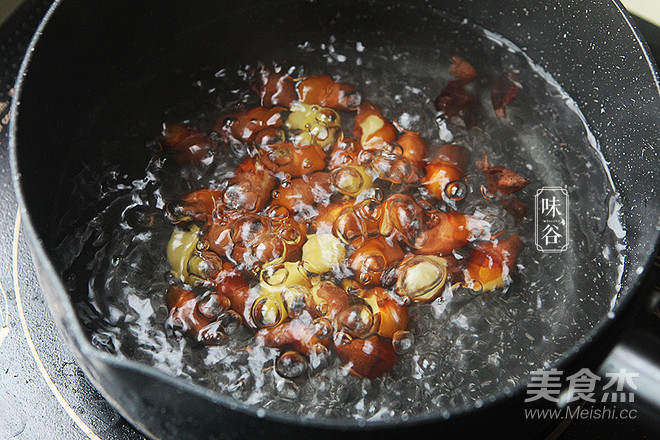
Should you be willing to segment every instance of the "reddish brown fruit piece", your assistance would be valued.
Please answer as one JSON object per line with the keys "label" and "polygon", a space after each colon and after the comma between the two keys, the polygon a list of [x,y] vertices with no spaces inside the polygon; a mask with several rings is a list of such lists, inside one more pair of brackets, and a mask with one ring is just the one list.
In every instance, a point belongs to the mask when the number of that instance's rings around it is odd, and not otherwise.
{"label": "reddish brown fruit piece", "polygon": [[344,140],[333,145],[329,155],[328,164],[328,169],[331,170],[349,165],[358,165],[358,158],[362,149],[361,144],[350,138],[344,138]]}
{"label": "reddish brown fruit piece", "polygon": [[347,344],[342,344],[342,342],[335,342],[335,348],[340,359],[345,363],[353,363],[350,372],[356,376],[365,377],[376,377],[380,376],[393,368],[397,361],[397,357],[390,340],[381,337],[377,335],[373,335],[363,339],[353,339]]}
{"label": "reddish brown fruit piece", "polygon": [[428,154],[428,149],[429,143],[424,137],[416,133],[410,132],[405,132],[395,141],[402,149],[402,156],[409,161],[421,169],[424,169],[425,164],[425,160]]}
{"label": "reddish brown fruit piece", "polygon": [[426,176],[423,182],[426,187],[431,194],[438,199],[442,199],[448,184],[462,179],[467,169],[471,156],[469,150],[459,145],[449,144],[442,145],[439,151],[436,155],[426,166]]}
{"label": "reddish brown fruit piece", "polygon": [[302,177],[294,179],[274,191],[272,205],[280,205],[286,207],[289,211],[297,214],[306,211],[312,206],[317,207],[318,204],[326,205],[332,192],[332,187],[330,181],[330,174],[326,172],[316,172],[316,173],[304,175]]}
{"label": "reddish brown fruit piece", "polygon": [[463,126],[468,129],[472,128],[476,123],[476,109],[478,102],[477,97],[465,91],[464,82],[460,80],[454,80],[450,82],[435,99],[434,104],[436,108],[442,115],[446,119],[455,124]]}
{"label": "reddish brown fruit piece", "polygon": [[354,121],[353,136],[361,144],[364,149],[383,149],[386,145],[395,141],[397,135],[397,131],[394,125],[382,115],[381,107],[366,101],[359,106],[357,114]]}
{"label": "reddish brown fruit piece", "polygon": [[167,212],[172,217],[175,224],[190,221],[205,223],[212,220],[223,208],[223,192],[219,190],[201,189],[188,193],[180,200],[173,200],[167,203]]}
{"label": "reddish brown fruit piece", "polygon": [[409,319],[408,306],[399,303],[390,297],[382,287],[376,287],[366,292],[363,298],[371,308],[374,315],[374,331],[384,338],[392,339],[393,335],[398,331],[407,329]]}
{"label": "reddish brown fruit piece", "polygon": [[239,319],[238,315],[245,319],[245,305],[249,297],[248,292],[249,286],[243,276],[228,263],[224,263],[223,267],[219,267],[216,277],[212,282],[216,288],[216,292],[207,292],[200,297],[192,291],[179,286],[173,285],[168,288],[166,296],[166,304],[169,310],[168,325],[173,328],[193,337],[199,342],[211,345],[217,344],[224,339],[226,319],[235,316]]}
{"label": "reddish brown fruit piece", "polygon": [[414,245],[417,238],[424,228],[424,211],[409,194],[394,194],[387,198],[382,206],[383,213],[380,224],[379,231],[381,235],[392,238],[396,240],[401,240],[410,245]]}
{"label": "reddish brown fruit piece", "polygon": [[499,201],[501,205],[502,205],[504,209],[512,215],[516,222],[518,222],[524,219],[526,215],[526,207],[524,203],[519,200],[512,198],[504,199]]}
{"label": "reddish brown fruit piece", "polygon": [[319,345],[324,345],[320,339],[315,336],[315,330],[313,326],[306,325],[301,319],[293,319],[272,328],[265,328],[258,331],[256,336],[257,341],[268,347],[294,350],[304,355],[309,356],[317,352]]}
{"label": "reddish brown fruit piece", "polygon": [[222,116],[217,121],[215,127],[215,131],[223,134],[229,140],[240,143],[249,142],[254,141],[256,134],[261,130],[268,127],[279,127],[283,125],[282,112],[286,110],[284,107],[274,107],[270,109],[263,107],[254,107],[254,108],[242,110]]}
{"label": "reddish brown fruit piece", "polygon": [[297,100],[297,96],[296,87],[293,79],[286,73],[281,71],[277,71],[273,66],[260,66],[255,72],[251,87],[259,96],[261,101],[261,105],[265,107],[280,106],[289,108],[292,102]]}
{"label": "reddish brown fruit piece", "polygon": [[509,71],[500,76],[494,85],[491,94],[491,101],[496,115],[499,119],[506,117],[506,107],[518,94],[522,88],[517,75],[514,71]]}
{"label": "reddish brown fruit piece", "polygon": [[271,193],[277,182],[276,178],[259,164],[255,164],[252,159],[248,159],[246,164],[242,168],[239,165],[241,172],[229,181],[223,197],[223,202],[228,209],[249,212],[259,212],[271,201]]}
{"label": "reddish brown fruit piece", "polygon": [[218,151],[218,146],[211,137],[203,135],[201,131],[182,124],[166,124],[163,129],[159,143],[162,148],[172,152],[174,158],[178,164],[182,166],[198,164],[202,163],[210,158],[214,152]]}
{"label": "reddish brown fruit piece", "polygon": [[317,145],[297,146],[288,142],[284,142],[259,149],[259,155],[264,167],[274,173],[283,173],[287,174],[292,178],[301,177],[301,176],[323,170],[326,165],[326,154],[321,147]]}
{"label": "reddish brown fruit piece", "polygon": [[467,260],[466,271],[468,279],[479,283],[481,288],[486,291],[505,286],[505,277],[514,271],[518,255],[522,244],[520,239],[516,234],[496,242],[482,242],[473,249]]}
{"label": "reddish brown fruit piece", "polygon": [[218,272],[212,282],[218,294],[225,297],[229,300],[229,307],[243,318],[244,323],[249,323],[248,317],[251,304],[250,302],[249,285],[244,276],[230,263],[224,261],[222,270]]}
{"label": "reddish brown fruit piece", "polygon": [[468,216],[458,211],[453,211],[449,212],[436,212],[437,222],[434,226],[420,234],[415,245],[417,249],[417,253],[432,255],[448,255],[466,245],[473,232],[469,229],[467,224]]}
{"label": "reddish brown fruit piece", "polygon": [[316,104],[325,107],[329,107],[338,110],[354,110],[361,104],[361,98],[359,94],[350,84],[344,83],[336,83],[330,76],[324,75],[311,75],[298,82],[297,87],[298,95],[301,102],[308,104]]}
{"label": "reddish brown fruit piece", "polygon": [[510,195],[520,190],[529,185],[530,181],[517,173],[507,168],[501,167],[493,167],[489,162],[486,153],[484,152],[482,161],[478,161],[477,165],[481,170],[485,177],[487,182],[488,189],[498,191],[503,194]]}
{"label": "reddish brown fruit piece", "polygon": [[379,285],[384,272],[396,262],[402,259],[405,255],[399,244],[382,236],[378,236],[366,240],[356,248],[354,252],[348,260],[348,264],[355,273],[356,280],[364,286],[375,286]]}
{"label": "reddish brown fruit piece", "polygon": [[452,58],[452,62],[450,66],[449,73],[453,76],[462,81],[466,84],[472,81],[478,77],[478,73],[474,67],[468,62],[464,59],[458,56],[454,55]]}
{"label": "reddish brown fruit piece", "polygon": [[314,310],[312,312],[313,316],[319,316],[319,304],[315,301],[324,302],[327,306],[327,310],[323,316],[332,321],[337,317],[338,313],[349,305],[349,297],[346,291],[331,282],[323,282],[316,291],[316,297],[313,305]]}

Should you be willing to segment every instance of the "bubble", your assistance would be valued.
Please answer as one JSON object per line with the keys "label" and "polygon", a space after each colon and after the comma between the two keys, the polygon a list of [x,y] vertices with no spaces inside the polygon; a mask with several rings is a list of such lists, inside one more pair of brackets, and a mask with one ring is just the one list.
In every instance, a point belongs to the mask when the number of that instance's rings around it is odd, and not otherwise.
{"label": "bubble", "polygon": [[447,184],[445,188],[445,193],[447,197],[451,200],[456,201],[461,201],[467,196],[468,192],[468,188],[467,184],[463,181],[454,181]]}
{"label": "bubble", "polygon": [[238,118],[230,116],[226,117],[225,117],[222,122],[222,126],[226,128],[230,128],[238,122]]}
{"label": "bubble", "polygon": [[330,353],[326,347],[321,344],[317,344],[313,347],[312,352],[309,356],[309,364],[313,371],[318,371],[326,368],[329,364]]}
{"label": "bubble", "polygon": [[344,154],[340,156],[340,162],[342,165],[346,165],[351,164],[354,160],[354,158],[349,154]]}
{"label": "bubble", "polygon": [[337,319],[343,330],[355,337],[364,337],[369,334],[373,326],[373,315],[370,308],[365,304],[359,304],[345,308],[338,314]]}
{"label": "bubble", "polygon": [[296,245],[300,243],[302,239],[302,235],[298,229],[292,226],[283,228],[279,232],[279,234],[285,243],[291,245]]}
{"label": "bubble", "polygon": [[364,296],[365,291],[362,287],[357,281],[352,278],[347,278],[342,281],[342,286],[347,293],[354,296],[360,297]]}
{"label": "bubble", "polygon": [[339,117],[336,111],[329,108],[324,108],[316,113],[315,117],[318,122],[323,124],[330,125],[334,125],[338,121]]}
{"label": "bubble", "polygon": [[398,270],[397,293],[403,297],[407,297],[414,301],[429,302],[439,295],[446,281],[447,275],[447,269],[446,260],[440,257],[428,255],[416,255],[405,258],[401,263]]}
{"label": "bubble", "polygon": [[[260,277],[261,269],[261,263],[259,262],[255,262],[245,268],[246,272],[253,278],[258,278]],[[246,265],[248,264],[246,261]]]}
{"label": "bubble", "polygon": [[281,376],[288,379],[292,379],[300,376],[306,371],[306,363],[301,354],[295,351],[287,351],[281,355],[276,361],[275,366],[276,372]]}
{"label": "bubble", "polygon": [[205,278],[205,276],[208,272],[210,268],[206,261],[196,254],[192,254],[188,260],[187,265],[187,270],[189,274],[195,276],[199,278]]}
{"label": "bubble", "polygon": [[340,386],[337,391],[337,399],[346,404],[354,402],[361,396],[361,391],[356,383],[350,383],[346,384]]}
{"label": "bubble", "polygon": [[484,220],[489,223],[490,227],[490,235],[497,235],[503,233],[505,229],[505,223],[503,219],[497,216],[493,215],[487,215]]}
{"label": "bubble", "polygon": [[287,219],[290,215],[289,210],[285,206],[279,205],[273,205],[268,208],[266,214],[267,216],[274,219],[281,220]]}
{"label": "bubble", "polygon": [[222,297],[216,294],[206,293],[197,303],[197,309],[200,314],[209,319],[213,320],[219,317],[229,306],[229,301],[226,297]]}
{"label": "bubble", "polygon": [[252,307],[251,316],[256,326],[260,328],[271,328],[280,324],[285,318],[285,311],[282,302],[270,297],[266,297],[262,296],[256,300]]}
{"label": "bubble", "polygon": [[438,371],[439,367],[439,363],[437,355],[434,353],[429,352],[424,354],[418,359],[417,363],[419,367],[424,375],[429,376],[434,374]]}
{"label": "bubble", "polygon": [[262,270],[260,275],[263,282],[268,285],[273,287],[277,287],[283,285],[286,281],[289,275],[289,272],[285,265],[281,264],[276,265],[271,265],[266,267]]}
{"label": "bubble", "polygon": [[399,144],[393,143],[391,143],[386,146],[386,151],[391,154],[398,155],[402,155],[403,153],[403,149]]}
{"label": "bubble", "polygon": [[300,316],[306,307],[309,295],[309,290],[302,286],[291,286],[284,291],[281,295],[289,317],[294,318]]}
{"label": "bubble", "polygon": [[346,208],[339,214],[333,224],[333,234],[336,236],[346,244],[349,244],[356,239],[365,236],[365,232],[367,228],[366,224],[363,218],[357,214],[353,208]]}
{"label": "bubble", "polygon": [[197,340],[200,342],[219,344],[224,341],[226,337],[223,326],[217,321],[211,323],[200,330],[197,336]]}
{"label": "bubble", "polygon": [[356,150],[355,142],[351,139],[345,139],[337,145],[339,149],[347,151],[352,152]]}
{"label": "bubble", "polygon": [[369,285],[372,281],[373,279],[371,275],[365,272],[362,272],[359,277],[360,283],[362,283],[364,285]]}
{"label": "bubble", "polygon": [[276,199],[280,197],[280,191],[278,190],[273,190],[271,193],[271,197],[274,199]]}
{"label": "bubble", "polygon": [[371,163],[374,157],[374,152],[371,150],[362,150],[358,156],[358,164],[362,166]]}
{"label": "bubble", "polygon": [[[139,206],[134,206],[123,212],[123,220],[127,223],[129,227],[136,229],[147,229],[152,227],[155,222],[155,218],[154,209],[148,206],[138,205]],[[165,206],[170,207],[170,202]]]}
{"label": "bubble", "polygon": [[235,333],[239,329],[242,324],[243,320],[240,315],[236,312],[232,310],[229,310],[220,316],[218,320],[222,325],[224,329],[226,335],[231,335]]}
{"label": "bubble", "polygon": [[261,148],[265,148],[280,144],[286,141],[286,137],[285,132],[281,129],[270,127],[266,127],[258,132],[255,137],[255,145]]}
{"label": "bubble", "polygon": [[278,395],[283,398],[289,400],[295,400],[298,393],[298,389],[297,385],[293,382],[289,380],[281,380],[276,383],[276,390]]}
{"label": "bubble", "polygon": [[307,159],[304,159],[302,163],[302,168],[304,169],[308,169],[312,168],[313,164],[311,160]]}
{"label": "bubble", "polygon": [[324,300],[320,300],[316,305],[315,309],[318,315],[323,316],[324,316],[328,313],[329,307],[328,302]]}
{"label": "bubble", "polygon": [[424,213],[414,201],[410,198],[403,198],[399,197],[389,202],[389,207],[387,208],[388,216],[397,231],[403,235],[405,240],[409,245],[413,245],[423,226],[424,220]]}
{"label": "bubble", "polygon": [[488,189],[485,185],[482,185],[480,188],[481,193],[484,198],[489,199],[493,199],[495,198],[495,194]]}
{"label": "bubble", "polygon": [[328,140],[331,135],[331,130],[330,128],[322,127],[315,127],[311,132],[312,135],[316,141],[320,141],[322,142]]}
{"label": "bubble", "polygon": [[315,332],[315,336],[320,339],[325,339],[329,338],[332,334],[333,330],[332,322],[327,318],[321,317],[314,320],[313,324]]}
{"label": "bubble", "polygon": [[414,343],[414,337],[411,332],[407,331],[400,330],[395,333],[392,338],[392,344],[394,349],[397,354],[404,354],[408,352],[413,347]]}
{"label": "bubble", "polygon": [[365,185],[365,181],[362,174],[354,166],[347,166],[336,169],[332,172],[331,179],[331,183],[342,193],[348,195],[356,195],[361,192]]}
{"label": "bubble", "polygon": [[284,253],[286,249],[286,245],[280,235],[275,233],[269,232],[261,235],[252,241],[248,249],[249,254],[263,264],[272,261],[282,261]]}
{"label": "bubble", "polygon": [[174,316],[170,313],[166,321],[166,328],[170,329],[177,340],[183,338],[183,334],[188,328],[188,327],[179,316]]}
{"label": "bubble", "polygon": [[293,155],[289,148],[277,148],[268,154],[268,159],[275,164],[281,166],[285,166],[289,164],[293,161]]}
{"label": "bubble", "polygon": [[386,268],[386,264],[385,260],[383,256],[378,254],[374,254],[366,257],[363,261],[361,266],[363,270],[376,274],[382,273],[382,271]]}
{"label": "bubble", "polygon": [[382,202],[384,198],[383,192],[382,192],[381,188],[378,187],[374,187],[371,191],[370,198],[378,202]]}
{"label": "bubble", "polygon": [[358,211],[361,217],[365,218],[372,221],[379,221],[382,216],[382,211],[380,203],[377,201],[372,199],[368,199],[360,203],[358,207]]}
{"label": "bubble", "polygon": [[352,336],[345,331],[340,331],[335,334],[334,338],[334,342],[336,345],[340,345],[344,346],[348,345],[352,342],[353,338]]}

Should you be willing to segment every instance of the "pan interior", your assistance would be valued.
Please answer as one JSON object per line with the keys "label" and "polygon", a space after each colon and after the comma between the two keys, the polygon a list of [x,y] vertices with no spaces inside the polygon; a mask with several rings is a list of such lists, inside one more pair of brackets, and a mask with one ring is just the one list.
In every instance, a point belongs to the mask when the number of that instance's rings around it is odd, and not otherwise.
{"label": "pan interior", "polygon": [[[171,372],[246,403],[299,416],[332,419],[351,418],[369,421],[406,418],[430,412],[447,412],[463,405],[486,402],[497,393],[513,389],[535,369],[546,367],[572,348],[609,313],[623,282],[625,232],[619,221],[617,194],[599,149],[574,101],[540,68],[534,64],[512,43],[469,22],[429,11],[413,28],[387,26],[392,12],[357,8],[357,13],[346,17],[326,4],[289,11],[287,18],[254,17],[249,9],[230,11],[224,21],[201,21],[174,35],[158,59],[135,60],[132,69],[141,73],[110,83],[81,121],[64,166],[68,177],[60,182],[49,246],[90,340],[97,348]],[[454,53],[470,61],[481,75],[473,86],[481,104],[479,129],[469,130],[451,126],[452,141],[470,147],[475,157],[483,148],[493,163],[518,171],[533,181],[520,197],[529,210],[528,219],[516,227],[526,243],[510,290],[482,296],[459,294],[414,309],[412,329],[416,341],[413,351],[401,356],[392,374],[376,379],[359,379],[335,365],[296,383],[277,376],[271,366],[277,352],[267,349],[244,350],[251,336],[246,330],[219,347],[201,347],[167,335],[164,324],[167,316],[164,298],[169,272],[164,250],[172,229],[162,216],[163,202],[213,182],[240,159],[232,156],[205,174],[180,171],[154,155],[154,143],[162,123],[186,120],[209,131],[216,117],[240,103],[251,105],[256,102],[241,74],[257,62],[273,62],[292,67],[297,74],[332,74],[358,87],[363,96],[383,106],[386,116],[401,120],[405,112],[425,136],[437,143],[450,140],[440,136],[432,101],[449,80],[448,65]],[[543,186],[566,187],[570,201],[570,247],[561,254],[541,253],[534,247],[534,192]],[[516,69],[524,89],[507,110],[507,120],[496,120],[490,107],[490,89],[499,75]],[[239,23],[251,23],[262,32],[259,44],[236,44]],[[127,219],[136,206],[153,213],[158,219],[150,229],[135,227]],[[478,196],[468,201],[482,210]]]}

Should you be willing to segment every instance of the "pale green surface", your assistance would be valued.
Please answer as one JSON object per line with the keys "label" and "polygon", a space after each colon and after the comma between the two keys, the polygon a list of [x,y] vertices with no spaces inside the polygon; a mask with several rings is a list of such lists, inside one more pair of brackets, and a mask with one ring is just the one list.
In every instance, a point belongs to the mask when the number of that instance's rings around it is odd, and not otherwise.
{"label": "pale green surface", "polygon": [[622,2],[627,9],[631,12],[659,26],[660,26],[660,0],[622,0]]}
{"label": "pale green surface", "polygon": [[0,0],[0,24],[4,23],[4,22],[11,14],[24,0]]}

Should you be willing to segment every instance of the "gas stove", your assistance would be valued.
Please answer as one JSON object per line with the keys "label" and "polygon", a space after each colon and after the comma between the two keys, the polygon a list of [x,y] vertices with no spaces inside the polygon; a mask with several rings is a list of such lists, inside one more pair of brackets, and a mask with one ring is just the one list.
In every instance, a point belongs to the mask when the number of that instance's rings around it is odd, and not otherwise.
{"label": "gas stove", "polygon": [[[51,2],[42,0],[14,1],[0,0],[0,20],[6,20],[0,26],[0,208],[4,214],[0,219],[0,296],[0,356],[2,368],[0,383],[0,438],[5,439],[100,440],[121,439],[135,440],[146,438],[125,421],[88,381],[56,328],[40,289],[26,241],[21,229],[21,221],[11,183],[8,155],[8,134],[9,108],[13,92],[12,88],[25,50],[34,31]],[[658,433],[639,422],[624,420],[581,420],[566,420],[544,435],[548,439],[606,439],[657,438]],[[660,60],[660,29],[647,20],[636,18],[656,59]],[[7,19],[7,11],[16,4],[21,4]],[[645,8],[635,4],[637,13]],[[649,18],[656,11],[649,11]]]}

